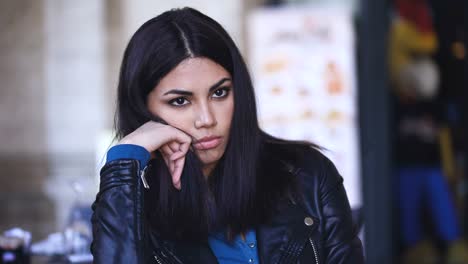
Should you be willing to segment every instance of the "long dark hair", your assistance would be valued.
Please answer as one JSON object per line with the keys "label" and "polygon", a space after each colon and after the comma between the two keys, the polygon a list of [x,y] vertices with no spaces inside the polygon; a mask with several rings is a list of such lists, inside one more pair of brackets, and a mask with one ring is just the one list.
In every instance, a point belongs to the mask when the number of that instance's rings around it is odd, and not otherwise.
{"label": "long dark hair", "polygon": [[144,23],[132,37],[125,51],[119,77],[117,110],[115,119],[116,137],[120,139],[130,133],[149,120],[165,123],[165,121],[150,113],[146,105],[147,96],[163,77],[185,59],[197,57],[208,58],[225,68],[232,76],[234,95],[234,110],[229,139],[225,152],[207,181],[202,174],[201,164],[196,155],[190,150],[187,154],[182,176],[182,190],[178,191],[173,188],[169,172],[158,152],[157,158],[150,161],[151,169],[147,172],[150,188],[145,195],[145,210],[150,226],[162,236],[174,239],[205,240],[210,232],[225,230],[231,237],[265,222],[274,213],[275,205],[293,183],[284,164],[299,159],[303,152],[316,146],[307,142],[287,141],[273,137],[262,131],[258,124],[254,91],[246,65],[236,45],[222,26],[209,17],[191,8],[170,10]]}

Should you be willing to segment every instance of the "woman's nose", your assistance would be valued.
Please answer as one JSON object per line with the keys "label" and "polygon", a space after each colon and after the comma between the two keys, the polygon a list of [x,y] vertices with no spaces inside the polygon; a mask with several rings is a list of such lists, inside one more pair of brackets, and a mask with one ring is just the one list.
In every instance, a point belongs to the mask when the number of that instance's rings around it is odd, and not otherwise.
{"label": "woman's nose", "polygon": [[199,109],[197,114],[196,115],[197,117],[195,121],[195,126],[196,128],[209,127],[215,126],[217,123],[215,116],[214,117],[213,112],[209,105],[205,105],[201,105]]}

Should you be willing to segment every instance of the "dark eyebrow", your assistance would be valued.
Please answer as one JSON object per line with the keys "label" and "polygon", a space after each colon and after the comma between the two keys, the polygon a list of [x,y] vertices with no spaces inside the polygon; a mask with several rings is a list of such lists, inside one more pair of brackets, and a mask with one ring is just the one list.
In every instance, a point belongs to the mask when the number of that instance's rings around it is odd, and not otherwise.
{"label": "dark eyebrow", "polygon": [[[174,94],[180,95],[191,96],[193,95],[193,93],[189,91],[177,89],[173,89],[163,94],[163,95]],[[231,79],[226,77],[222,79],[210,87],[209,92],[211,92],[227,81],[231,81]]]}
{"label": "dark eyebrow", "polygon": [[163,95],[174,94],[189,96],[192,96],[193,94],[193,93],[188,91],[176,89],[172,89],[174,90],[171,90],[163,94]]}
{"label": "dark eyebrow", "polygon": [[231,79],[226,77],[227,78],[224,78],[219,81],[210,87],[209,92],[211,92],[220,86],[225,82],[227,81],[231,81]]}

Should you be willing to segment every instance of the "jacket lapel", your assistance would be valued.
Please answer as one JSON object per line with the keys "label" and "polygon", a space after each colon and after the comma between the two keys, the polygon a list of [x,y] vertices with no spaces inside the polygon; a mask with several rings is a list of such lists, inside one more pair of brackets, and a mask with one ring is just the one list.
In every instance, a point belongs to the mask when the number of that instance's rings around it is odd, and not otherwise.
{"label": "jacket lapel", "polygon": [[295,259],[299,256],[306,245],[309,238],[318,225],[318,219],[307,215],[301,207],[290,202],[283,202],[274,217],[267,223],[256,229],[257,235],[258,252],[261,264],[289,263],[289,260]]}

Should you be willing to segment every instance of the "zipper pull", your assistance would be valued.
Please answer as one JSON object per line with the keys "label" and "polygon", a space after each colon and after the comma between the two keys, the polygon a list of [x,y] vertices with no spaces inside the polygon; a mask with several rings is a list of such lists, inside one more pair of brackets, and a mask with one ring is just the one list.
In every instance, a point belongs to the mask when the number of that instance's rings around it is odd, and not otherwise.
{"label": "zipper pull", "polygon": [[147,165],[142,171],[141,169],[141,173],[140,175],[143,185],[145,189],[149,189],[150,188],[145,177],[146,172],[149,166]]}

